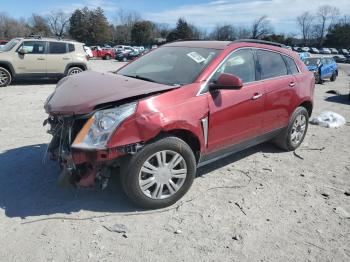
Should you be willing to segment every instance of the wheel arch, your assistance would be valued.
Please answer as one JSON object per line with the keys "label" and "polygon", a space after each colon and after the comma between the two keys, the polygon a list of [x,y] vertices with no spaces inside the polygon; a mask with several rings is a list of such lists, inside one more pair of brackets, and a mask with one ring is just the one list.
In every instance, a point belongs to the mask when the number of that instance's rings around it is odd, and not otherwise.
{"label": "wheel arch", "polygon": [[4,61],[0,61],[0,67],[2,67],[6,69],[10,72],[12,77],[16,76],[15,75],[15,72],[13,67],[11,63]]}
{"label": "wheel arch", "polygon": [[153,141],[167,136],[173,136],[183,140],[185,142],[189,145],[193,152],[195,156],[197,163],[199,162],[201,151],[201,144],[199,138],[192,132],[186,129],[175,129],[173,130],[164,130],[159,133],[152,139]]}
{"label": "wheel arch", "polygon": [[83,63],[69,63],[68,65],[67,63],[65,70],[64,75],[67,75],[68,74],[68,70],[73,67],[78,67],[82,69],[83,71],[87,70],[87,65]]}
{"label": "wheel arch", "polygon": [[311,114],[312,116],[313,104],[310,100],[306,100],[302,102],[299,106],[300,107],[304,107],[307,111],[310,118]]}

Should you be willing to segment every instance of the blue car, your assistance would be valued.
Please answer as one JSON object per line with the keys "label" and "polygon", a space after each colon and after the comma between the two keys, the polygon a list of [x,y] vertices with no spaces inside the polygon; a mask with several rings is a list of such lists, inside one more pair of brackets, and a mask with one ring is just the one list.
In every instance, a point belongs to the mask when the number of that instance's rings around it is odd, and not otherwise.
{"label": "blue car", "polygon": [[323,83],[325,79],[330,79],[330,81],[335,81],[338,75],[338,66],[334,59],[330,57],[324,57],[322,58],[318,57],[314,57],[312,58],[308,58],[304,60],[303,60],[306,65],[310,71],[314,72],[315,76],[315,80],[317,84],[321,84]]}
{"label": "blue car", "polygon": [[302,61],[304,61],[306,59],[311,57],[311,54],[308,52],[301,52],[300,54],[299,52],[299,56]]}

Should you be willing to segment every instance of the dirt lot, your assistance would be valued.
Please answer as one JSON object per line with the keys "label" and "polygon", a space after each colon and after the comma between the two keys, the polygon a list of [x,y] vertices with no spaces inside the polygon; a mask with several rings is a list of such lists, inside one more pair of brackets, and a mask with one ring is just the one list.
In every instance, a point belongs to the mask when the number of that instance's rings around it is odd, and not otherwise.
{"label": "dirt lot", "polygon": [[[306,139],[297,153],[298,157],[291,152],[284,152],[267,143],[242,152],[200,169],[192,188],[182,201],[169,209],[147,212],[138,209],[131,205],[121,191],[116,179],[111,182],[106,190],[102,192],[96,189],[86,190],[76,190],[72,188],[60,188],[57,184],[58,166],[48,160],[44,162],[44,154],[49,138],[42,123],[46,115],[43,109],[44,100],[53,90],[55,85],[42,82],[29,84],[18,83],[0,90],[0,261],[304,261],[350,261],[350,219],[345,218],[350,212],[350,196],[346,196],[343,190],[350,190],[350,124],[338,129],[329,129],[311,125]],[[341,114],[350,122],[350,105],[345,95],[339,96],[324,93],[332,89],[344,94],[348,93],[350,78],[350,65],[342,67],[339,77],[335,83],[327,82],[316,87],[314,116],[327,109]],[[105,71],[112,70],[121,64],[113,61],[91,61],[91,67],[96,70]],[[126,233],[112,232],[119,227],[115,223],[126,226]]]}

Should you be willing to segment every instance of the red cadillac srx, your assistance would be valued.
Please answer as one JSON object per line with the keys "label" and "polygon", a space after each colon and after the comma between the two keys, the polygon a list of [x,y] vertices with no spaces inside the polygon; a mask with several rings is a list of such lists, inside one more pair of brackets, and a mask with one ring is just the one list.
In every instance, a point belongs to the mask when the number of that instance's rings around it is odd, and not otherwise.
{"label": "red cadillac srx", "polygon": [[171,205],[181,198],[189,189],[196,175],[197,167],[265,141],[272,140],[280,147],[286,150],[294,150],[302,143],[307,131],[309,118],[312,112],[315,81],[314,76],[306,67],[295,53],[276,43],[253,40],[240,40],[235,42],[215,41],[184,41],[167,44],[126,65],[114,73],[101,73],[88,71],[61,79],[54,92],[48,98],[45,104],[46,111],[49,115],[45,122],[50,124],[49,132],[53,135],[49,148],[50,156],[59,162],[62,169],[60,180],[85,187],[100,183],[102,187],[106,186],[109,178],[116,173],[120,174],[122,187],[129,198],[136,204],[144,208],[159,208]]}

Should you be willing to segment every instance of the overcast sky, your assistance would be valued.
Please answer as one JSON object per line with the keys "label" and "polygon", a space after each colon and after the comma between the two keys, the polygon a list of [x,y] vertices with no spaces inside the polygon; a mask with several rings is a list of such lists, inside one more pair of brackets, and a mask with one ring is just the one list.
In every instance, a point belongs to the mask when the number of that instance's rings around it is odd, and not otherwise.
{"label": "overcast sky", "polygon": [[276,32],[297,33],[295,18],[305,11],[315,12],[318,6],[326,4],[338,7],[342,14],[350,14],[350,0],[261,0],[214,0],[210,1],[198,0],[174,0],[170,1],[164,0],[145,1],[139,0],[60,0],[48,1],[26,0],[0,0],[0,12],[5,12],[12,16],[19,17],[29,17],[31,13],[45,14],[54,9],[61,9],[65,11],[70,12],[75,9],[87,6],[91,8],[102,7],[110,21],[114,23],[118,9],[122,8],[126,10],[135,10],[145,19],[167,24],[174,25],[179,17],[184,17],[188,21],[201,28],[210,30],[217,24],[229,24],[246,26],[250,25],[255,18],[264,15],[268,16],[272,25]]}

